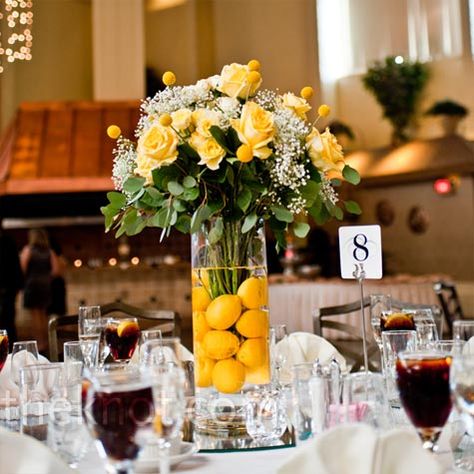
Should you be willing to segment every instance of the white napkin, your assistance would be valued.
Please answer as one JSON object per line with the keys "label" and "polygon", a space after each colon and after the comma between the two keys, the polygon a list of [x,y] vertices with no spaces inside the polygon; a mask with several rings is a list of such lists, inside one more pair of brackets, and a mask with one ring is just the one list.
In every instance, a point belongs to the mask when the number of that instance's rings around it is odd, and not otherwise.
{"label": "white napkin", "polygon": [[[180,344],[180,354],[179,359],[182,361],[194,361],[194,356],[184,345]],[[173,352],[170,348],[164,347],[164,354],[166,361],[174,361],[175,357]],[[139,364],[140,360],[140,355],[141,347],[139,347],[134,353],[131,359],[131,363]],[[160,350],[160,348],[156,348],[156,350]]]}
{"label": "white napkin", "polygon": [[1,472],[7,474],[66,474],[75,472],[49,449],[46,445],[40,442],[32,437],[8,431],[0,427],[0,448]]}
{"label": "white napkin", "polygon": [[326,432],[297,449],[293,456],[278,469],[277,474],[405,474],[409,473],[440,474],[444,472],[443,466],[437,461],[436,457],[424,450],[416,433],[398,429],[379,434],[370,426],[363,424],[342,425]]}
{"label": "white napkin", "polygon": [[[7,406],[16,406],[19,402],[19,388],[12,379],[11,374],[11,354],[9,354],[6,361],[3,369],[0,373],[0,408]],[[48,359],[40,355],[38,360],[30,353],[25,351],[25,356],[19,365],[22,367],[28,364],[49,363]]]}
{"label": "white napkin", "polygon": [[281,382],[286,383],[291,382],[291,369],[293,365],[308,362],[312,362],[318,358],[321,364],[328,364],[334,357],[339,363],[342,371],[346,371],[346,363],[344,358],[331,343],[319,336],[310,333],[302,332],[295,332],[286,337],[276,344],[275,350],[277,356],[280,355],[284,361],[281,373]]}
{"label": "white napkin", "polygon": [[474,336],[473,336],[465,343],[462,349],[462,354],[465,355],[473,355],[474,353]]}

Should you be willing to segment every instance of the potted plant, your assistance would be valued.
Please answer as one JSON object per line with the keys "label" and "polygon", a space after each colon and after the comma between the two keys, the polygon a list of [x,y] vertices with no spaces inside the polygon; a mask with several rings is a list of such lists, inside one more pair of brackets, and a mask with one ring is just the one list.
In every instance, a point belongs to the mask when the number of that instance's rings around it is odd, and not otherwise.
{"label": "potted plant", "polygon": [[408,140],[407,128],[412,124],[420,97],[429,77],[428,67],[418,62],[408,62],[398,57],[387,57],[384,62],[376,62],[362,78],[365,88],[373,94],[383,109],[383,116],[389,120],[393,126],[392,141],[393,146]]}
{"label": "potted plant", "polygon": [[437,101],[426,111],[426,115],[436,116],[440,117],[442,128],[445,136],[455,135],[460,121],[468,114],[468,109],[464,106],[450,99],[444,99],[446,100]]}

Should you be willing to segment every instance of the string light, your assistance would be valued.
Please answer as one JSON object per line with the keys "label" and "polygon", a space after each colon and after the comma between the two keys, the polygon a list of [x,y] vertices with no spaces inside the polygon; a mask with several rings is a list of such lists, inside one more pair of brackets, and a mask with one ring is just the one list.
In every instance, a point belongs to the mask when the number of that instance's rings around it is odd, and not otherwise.
{"label": "string light", "polygon": [[[13,63],[18,60],[27,61],[32,59],[31,49],[32,47],[32,41],[31,26],[33,22],[33,14],[32,10],[33,4],[33,0],[0,0],[0,22],[6,24],[3,29],[5,31],[4,38],[0,35],[0,55],[7,55],[7,62]],[[2,41],[11,46],[6,49],[2,48]],[[0,56],[0,72],[4,70]],[[4,12],[1,8],[1,3],[4,3]]]}

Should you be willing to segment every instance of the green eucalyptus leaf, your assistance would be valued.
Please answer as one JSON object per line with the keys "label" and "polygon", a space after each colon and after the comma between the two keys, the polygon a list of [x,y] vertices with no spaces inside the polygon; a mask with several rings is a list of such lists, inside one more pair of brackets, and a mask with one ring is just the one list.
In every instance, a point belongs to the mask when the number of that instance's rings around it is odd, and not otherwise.
{"label": "green eucalyptus leaf", "polygon": [[159,210],[153,217],[149,219],[148,224],[148,226],[153,227],[158,227],[162,228],[166,227],[167,217],[168,213],[168,209],[169,208],[165,207]]}
{"label": "green eucalyptus leaf", "polygon": [[319,194],[320,190],[320,184],[310,180],[301,190],[301,195],[306,201],[308,206],[311,206],[312,204],[317,198]]}
{"label": "green eucalyptus leaf", "polygon": [[188,215],[180,215],[177,220],[175,227],[177,230],[185,234],[189,233],[190,229],[190,225],[191,219]]}
{"label": "green eucalyptus leaf", "polygon": [[281,231],[274,231],[274,235],[276,240],[276,249],[277,253],[285,249],[286,247],[286,243],[285,232]]}
{"label": "green eucalyptus leaf", "polygon": [[216,243],[222,238],[224,227],[222,218],[218,217],[220,218],[217,218],[212,228],[209,232],[208,236],[209,242],[211,245]]}
{"label": "green eucalyptus leaf", "polygon": [[308,224],[304,222],[296,222],[295,224],[294,222],[293,230],[295,235],[300,238],[305,238],[309,232],[310,228],[309,224]]}
{"label": "green eucalyptus leaf", "polygon": [[184,212],[187,209],[185,204],[184,201],[183,201],[179,199],[174,199],[173,202],[173,207],[176,211],[180,212]]}
{"label": "green eucalyptus leaf", "polygon": [[350,200],[344,202],[345,207],[348,212],[352,214],[359,215],[363,212],[362,211],[358,203],[354,201]]}
{"label": "green eucalyptus leaf", "polygon": [[190,232],[193,233],[197,232],[200,228],[203,222],[204,222],[210,217],[211,213],[211,211],[207,205],[205,206],[200,206],[194,213],[191,219],[190,228]]}
{"label": "green eucalyptus leaf", "polygon": [[360,183],[360,176],[358,172],[353,168],[346,164],[343,169],[342,173],[344,178],[350,183],[354,185],[356,185]]}
{"label": "green eucalyptus leaf", "polygon": [[185,189],[183,193],[180,197],[182,199],[186,201],[193,201],[199,197],[200,193],[200,192],[199,188],[195,187],[196,188],[191,188]]}
{"label": "green eucalyptus leaf", "polygon": [[123,186],[123,190],[128,193],[133,194],[140,190],[144,186],[145,180],[146,179],[134,176],[130,176],[124,183]]}
{"label": "green eucalyptus leaf", "polygon": [[252,229],[255,225],[258,219],[258,215],[254,212],[244,218],[244,222],[241,228],[241,233],[246,233]]}
{"label": "green eucalyptus leaf", "polygon": [[245,213],[250,205],[252,200],[252,193],[248,187],[243,187],[237,198],[237,204],[240,209]]}
{"label": "green eucalyptus leaf", "polygon": [[155,208],[161,206],[164,200],[164,197],[162,193],[155,188],[150,186],[150,187],[145,188],[145,193],[141,199],[141,202],[151,207]]}
{"label": "green eucalyptus leaf", "polygon": [[281,221],[289,223],[293,222],[293,215],[290,211],[285,208],[281,206],[272,206],[271,209],[277,219]]}
{"label": "green eucalyptus leaf", "polygon": [[112,205],[116,208],[119,209],[123,208],[126,204],[127,200],[126,196],[119,192],[109,192],[107,193],[107,197],[111,205]]}
{"label": "green eucalyptus leaf", "polygon": [[311,208],[310,213],[315,220],[318,225],[323,225],[328,221],[330,220],[331,216],[326,207],[321,204],[320,206],[315,207]]}
{"label": "green eucalyptus leaf", "polygon": [[184,189],[183,186],[176,181],[169,181],[167,187],[169,192],[175,196],[179,196],[183,193]]}
{"label": "green eucalyptus leaf", "polygon": [[195,187],[197,183],[194,177],[189,175],[183,179],[183,186],[186,188],[191,188]]}
{"label": "green eucalyptus leaf", "polygon": [[138,201],[145,193],[145,188],[141,188],[134,196],[129,202],[129,204],[132,204]]}

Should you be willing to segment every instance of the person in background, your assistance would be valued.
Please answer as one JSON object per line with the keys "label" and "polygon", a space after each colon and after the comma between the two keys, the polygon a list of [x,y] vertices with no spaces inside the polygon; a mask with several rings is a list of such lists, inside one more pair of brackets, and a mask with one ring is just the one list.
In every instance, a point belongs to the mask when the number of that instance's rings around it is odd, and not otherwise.
{"label": "person in background", "polygon": [[58,273],[52,278],[51,285],[51,301],[47,311],[48,315],[54,315],[63,316],[67,313],[66,294],[66,282],[64,276],[66,265],[66,261],[63,256],[61,247],[57,241],[51,236],[50,243],[51,247],[58,259]]}
{"label": "person in background", "polygon": [[17,246],[11,237],[4,232],[2,225],[2,219],[0,215],[0,328],[7,330],[9,338],[10,350],[13,343],[17,338],[15,319],[15,307],[16,297],[19,291],[23,286],[23,275],[20,263]]}
{"label": "person in background", "polygon": [[32,321],[32,328],[38,344],[38,350],[44,354],[48,348],[47,337],[47,326],[48,322],[47,309],[51,302],[51,282],[53,277],[59,274],[59,263],[58,258],[54,251],[50,248],[49,239],[45,230],[41,229],[30,229],[28,236],[28,245],[23,248],[20,257],[21,266],[25,276],[25,283],[23,301],[23,305],[25,309],[29,310]]}

